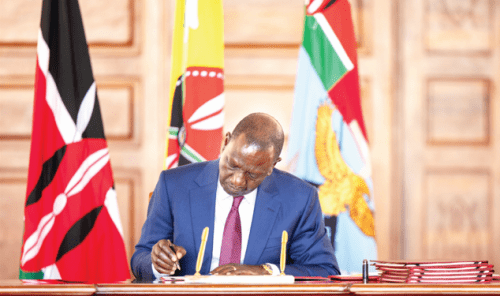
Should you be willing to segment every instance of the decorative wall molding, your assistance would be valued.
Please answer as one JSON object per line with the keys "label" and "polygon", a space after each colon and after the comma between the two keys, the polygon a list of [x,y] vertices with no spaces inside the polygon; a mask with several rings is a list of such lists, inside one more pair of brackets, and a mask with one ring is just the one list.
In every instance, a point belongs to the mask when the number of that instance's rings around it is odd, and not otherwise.
{"label": "decorative wall molding", "polygon": [[493,19],[494,7],[496,1],[492,0],[426,0],[425,10],[424,31],[424,42],[426,50],[429,54],[476,55],[489,55],[493,46],[493,36],[494,32]]}
{"label": "decorative wall molding", "polygon": [[[106,137],[109,142],[117,142],[137,145],[139,141],[141,121],[139,117],[142,101],[140,99],[140,90],[141,84],[139,78],[135,77],[126,77],[96,76],[97,88],[103,118]],[[109,97],[102,97],[106,92]],[[109,104],[108,109],[104,104]],[[111,126],[115,130],[110,130]],[[119,98],[120,94],[123,97]],[[118,98],[124,101],[117,100]]]}
{"label": "decorative wall molding", "polygon": [[124,231],[124,239],[129,261],[132,256],[136,242],[138,242],[140,234],[140,229],[142,226],[142,222],[138,220],[137,206],[140,202],[140,200],[147,197],[139,196],[141,181],[141,175],[140,170],[128,168],[121,168],[113,167],[115,186],[117,193],[118,204],[122,226]]}
{"label": "decorative wall molding", "polygon": [[[138,119],[140,106],[138,100],[140,84],[139,79],[132,77],[96,77],[97,89],[107,140],[112,142],[116,141],[134,144],[138,143],[140,121]],[[2,116],[0,119],[0,141],[13,140],[22,140],[29,141],[31,137],[32,120],[34,95],[34,76],[22,76],[20,77],[11,77],[7,79],[0,79],[0,103]],[[107,104],[111,105],[106,108]]]}
{"label": "decorative wall molding", "polygon": [[25,79],[21,79],[4,83],[0,80],[0,141],[11,140],[29,140],[31,136],[34,89],[33,83],[34,76],[30,83]]}
{"label": "decorative wall molding", "polygon": [[353,20],[357,43],[357,49],[358,55],[363,56],[370,56],[372,53],[374,31],[373,29],[374,19],[373,4],[374,0],[348,0],[351,4],[351,8],[352,12]]}
{"label": "decorative wall molding", "polygon": [[441,78],[429,78],[426,82],[427,95],[426,122],[426,140],[428,145],[449,145],[460,146],[473,145],[488,146],[490,143],[490,103],[491,93],[490,80],[486,78]]}
{"label": "decorative wall molding", "polygon": [[423,256],[427,259],[451,259],[455,260],[475,258],[492,258],[492,213],[493,205],[491,172],[487,169],[449,168],[429,169],[425,171],[424,186],[422,204],[424,209],[422,220],[422,242]]}
{"label": "decorative wall molding", "polygon": [[21,252],[22,240],[24,224],[23,222],[24,210],[24,205],[26,197],[26,193],[27,171],[23,170],[14,170],[0,169],[0,253],[5,255],[0,257],[0,264],[2,267],[0,270],[0,278],[5,279],[18,277],[19,271],[19,260]]}
{"label": "decorative wall molding", "polygon": [[[91,54],[118,56],[133,56],[140,54],[140,31],[142,24],[141,13],[141,7],[143,0],[113,0],[117,3],[110,3],[110,1],[102,2],[80,1],[80,6],[88,44]],[[33,5],[33,0],[23,0],[31,3],[27,3],[19,0],[17,1],[9,1],[9,8],[15,12],[14,14],[9,14],[9,10],[4,9],[3,13],[7,14],[4,19],[10,24],[0,24],[4,29],[0,31],[6,31],[0,37],[0,51],[7,54],[18,55],[23,53],[30,55],[36,51],[41,9],[41,1],[36,1],[37,5]],[[103,31],[103,26],[108,30],[117,30],[114,32]],[[27,33],[19,35],[19,31],[26,31]],[[103,17],[103,13],[107,13],[108,17]],[[110,12],[115,12],[114,18]],[[116,23],[123,23],[116,27]],[[126,9],[120,12],[119,8]],[[16,17],[11,19],[7,17]],[[105,11],[101,10],[105,7]],[[25,16],[29,16],[28,20]]]}

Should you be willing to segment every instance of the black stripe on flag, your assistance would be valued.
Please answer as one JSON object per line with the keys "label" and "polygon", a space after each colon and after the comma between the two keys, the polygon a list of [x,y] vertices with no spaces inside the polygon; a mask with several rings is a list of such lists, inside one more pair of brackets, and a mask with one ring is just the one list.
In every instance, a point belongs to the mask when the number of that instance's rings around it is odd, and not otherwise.
{"label": "black stripe on flag", "polygon": [[92,210],[79,220],[69,229],[60,245],[56,259],[56,262],[63,256],[83,242],[83,241],[93,228],[96,220],[103,206],[99,206]]}
{"label": "black stripe on flag", "polygon": [[[87,44],[79,7],[77,0],[60,0],[56,1],[44,1],[42,9],[41,28],[43,36],[50,50],[49,67],[49,71],[55,82],[60,95],[65,106],[73,120],[76,124],[79,110],[83,99],[90,87],[94,81]],[[104,134],[100,109],[96,94],[96,98],[90,121],[82,135],[83,138],[104,138]]]}
{"label": "black stripe on flag", "polygon": [[[181,132],[181,128],[184,124],[183,115],[183,90],[182,92],[184,82],[183,82],[182,75],[178,78],[176,87],[174,92],[174,96],[172,105],[170,126],[179,128],[179,136]],[[178,167],[186,164],[190,164],[192,162],[187,159],[181,154],[179,154]],[[179,145],[184,144],[178,141]]]}
{"label": "black stripe on flag", "polygon": [[180,129],[184,123],[183,118],[183,106],[182,102],[183,94],[182,90],[183,86],[182,79],[182,75],[178,78],[176,87],[174,92],[174,96],[172,105],[171,116],[170,126],[179,128]]}
{"label": "black stripe on flag", "polygon": [[323,9],[324,10],[325,10],[336,2],[338,0],[330,0],[328,4],[327,3]]}
{"label": "black stripe on flag", "polygon": [[40,175],[36,185],[27,198],[25,207],[35,203],[41,199],[43,190],[51,183],[65,154],[67,145],[66,145],[56,151],[51,158],[44,162]]}

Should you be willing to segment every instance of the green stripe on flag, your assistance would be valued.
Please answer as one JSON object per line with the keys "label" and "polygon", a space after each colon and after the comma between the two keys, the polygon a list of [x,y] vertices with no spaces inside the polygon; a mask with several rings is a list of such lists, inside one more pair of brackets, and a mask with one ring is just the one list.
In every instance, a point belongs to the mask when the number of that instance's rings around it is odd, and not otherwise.
{"label": "green stripe on flag", "polygon": [[173,140],[177,139],[179,131],[179,128],[175,127],[170,127],[169,130],[169,137],[167,138],[171,139],[175,139]]}
{"label": "green stripe on flag", "polygon": [[330,41],[325,34],[325,33],[317,21],[314,16],[306,16],[304,30],[303,45],[309,56],[312,64],[327,91],[348,71],[334,49]]}
{"label": "green stripe on flag", "polygon": [[44,275],[45,274],[41,271],[37,272],[25,272],[21,269],[19,269],[20,273],[19,274],[19,279],[43,279]]}
{"label": "green stripe on flag", "polygon": [[178,137],[177,136],[179,131],[179,128],[175,127],[169,127],[169,135],[174,136]]}
{"label": "green stripe on flag", "polygon": [[192,162],[199,162],[206,161],[204,158],[191,147],[189,145],[185,144],[182,148],[181,150],[181,154],[187,159]]}

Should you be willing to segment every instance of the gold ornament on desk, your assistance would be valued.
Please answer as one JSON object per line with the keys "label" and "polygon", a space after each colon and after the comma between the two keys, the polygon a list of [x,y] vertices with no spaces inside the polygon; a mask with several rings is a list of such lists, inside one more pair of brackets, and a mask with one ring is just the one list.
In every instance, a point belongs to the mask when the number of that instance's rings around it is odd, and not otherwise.
{"label": "gold ornament on desk", "polygon": [[284,270],[285,270],[286,262],[286,249],[288,238],[288,234],[286,230],[285,229],[282,233],[281,253],[280,260],[280,271],[281,271],[280,275],[283,276],[285,275]]}
{"label": "gold ornament on desk", "polygon": [[202,238],[198,255],[196,265],[196,271],[194,275],[195,276],[200,276],[200,272],[204,256],[207,239],[208,235],[209,229],[208,227],[205,227],[202,233]]}

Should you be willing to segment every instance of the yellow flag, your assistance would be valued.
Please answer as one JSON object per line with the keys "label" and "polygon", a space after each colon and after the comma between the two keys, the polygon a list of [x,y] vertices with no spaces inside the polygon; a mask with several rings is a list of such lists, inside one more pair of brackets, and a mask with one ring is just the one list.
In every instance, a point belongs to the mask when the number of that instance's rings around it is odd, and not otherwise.
{"label": "yellow flag", "polygon": [[166,169],[189,163],[215,159],[218,157],[222,140],[222,128],[224,120],[223,69],[224,59],[223,18],[222,1],[204,0],[177,0],[176,7],[172,51],[172,62],[169,99],[169,132],[167,136],[167,145],[164,165]]}

